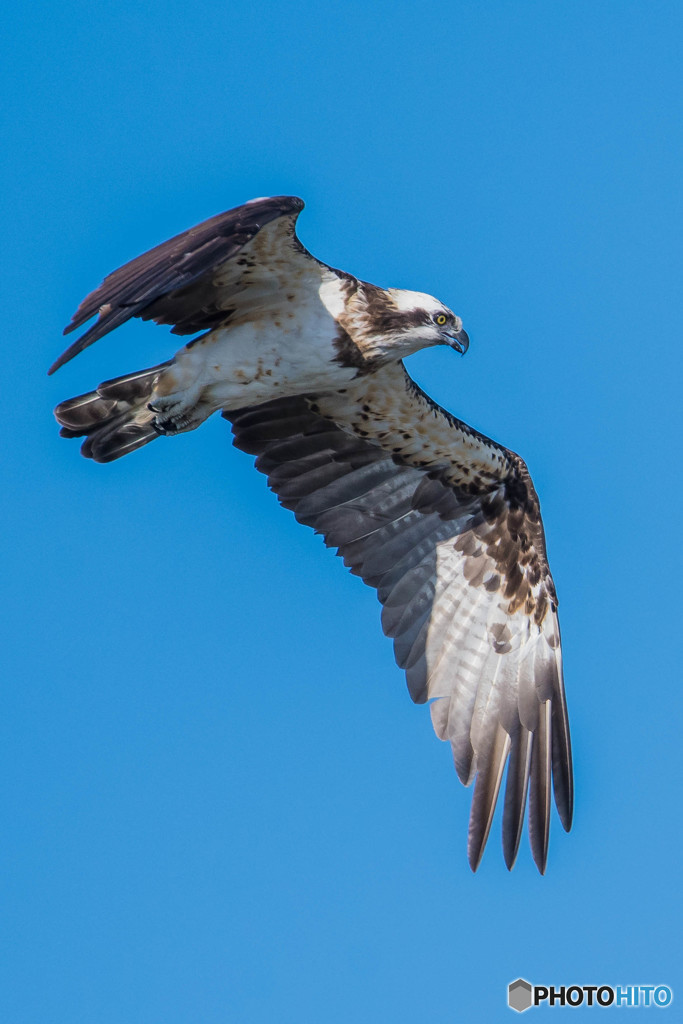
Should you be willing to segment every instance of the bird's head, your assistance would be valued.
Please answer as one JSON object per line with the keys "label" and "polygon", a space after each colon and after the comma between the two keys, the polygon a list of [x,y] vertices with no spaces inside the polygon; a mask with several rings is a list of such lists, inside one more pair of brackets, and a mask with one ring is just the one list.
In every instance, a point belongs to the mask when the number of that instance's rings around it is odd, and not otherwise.
{"label": "bird's head", "polygon": [[366,323],[372,336],[372,345],[376,354],[395,359],[404,357],[425,348],[438,345],[447,345],[464,355],[469,345],[469,338],[462,325],[462,320],[440,301],[424,293],[395,289],[381,290],[365,293],[367,319]]}

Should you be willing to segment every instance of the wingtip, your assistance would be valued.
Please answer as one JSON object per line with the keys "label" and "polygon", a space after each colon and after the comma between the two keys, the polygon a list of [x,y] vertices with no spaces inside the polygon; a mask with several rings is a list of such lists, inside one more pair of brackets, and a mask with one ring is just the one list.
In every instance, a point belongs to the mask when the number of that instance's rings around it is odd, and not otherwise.
{"label": "wingtip", "polygon": [[476,842],[468,841],[467,857],[469,866],[473,874],[476,874],[482,862],[486,847],[488,835],[482,841]]}
{"label": "wingtip", "polygon": [[513,736],[507,776],[503,817],[503,851],[506,865],[511,871],[517,859],[524,827],[530,771],[532,743],[529,731],[521,723],[518,730]]}
{"label": "wingtip", "polygon": [[468,845],[468,860],[469,866],[473,874],[476,873],[482,861],[485,848],[485,842],[482,844]]}
{"label": "wingtip", "polygon": [[503,850],[504,860],[508,871],[512,871],[517,859],[519,847],[519,839],[515,845],[511,847],[506,844],[504,834]]}
{"label": "wingtip", "polygon": [[532,747],[530,781],[528,831],[533,858],[541,875],[545,873],[547,862],[549,843],[551,795],[551,701],[547,700],[539,708],[538,726],[534,733]]}
{"label": "wingtip", "polygon": [[532,831],[531,821],[530,824],[530,844],[533,860],[541,876],[545,875],[547,866],[549,847],[549,833],[547,832],[543,835],[539,835]]}
{"label": "wingtip", "polygon": [[573,788],[570,786],[568,791],[558,786],[554,786],[555,803],[560,821],[565,832],[570,832],[573,824],[574,810]]}
{"label": "wingtip", "polygon": [[534,849],[532,845],[532,854],[534,862],[541,876],[545,875],[547,867],[548,853],[548,846],[546,842],[541,849]]}
{"label": "wingtip", "polygon": [[[102,335],[96,332],[101,323],[101,318],[94,325],[72,342],[56,360],[48,370],[48,375],[52,375],[55,371],[79,354],[91,345]],[[65,335],[69,331],[81,326],[84,321],[78,319],[74,324],[64,330]]]}
{"label": "wingtip", "polygon": [[[62,366],[77,354],[79,342],[75,341],[53,362],[47,372],[48,376],[52,375]],[[76,329],[79,325],[75,316],[71,323],[64,328],[62,333],[64,337]]]}
{"label": "wingtip", "polygon": [[481,753],[482,766],[478,772],[474,791],[470,817],[468,840],[468,856],[471,869],[475,872],[481,862],[489,835],[500,791],[503,776],[511,745],[510,735],[499,725],[489,751]]}
{"label": "wingtip", "polygon": [[73,346],[71,346],[57,358],[47,371],[48,376],[53,375],[56,371],[73,357],[76,353],[72,351]]}

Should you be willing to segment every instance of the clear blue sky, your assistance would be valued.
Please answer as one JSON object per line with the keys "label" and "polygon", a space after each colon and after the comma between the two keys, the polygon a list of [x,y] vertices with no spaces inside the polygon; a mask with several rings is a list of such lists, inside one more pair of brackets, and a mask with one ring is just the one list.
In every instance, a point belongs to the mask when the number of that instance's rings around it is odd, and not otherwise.
{"label": "clear blue sky", "polygon": [[[677,2],[261,3],[65,3],[17,4],[6,12],[2,69],[5,116],[3,310],[4,673],[0,876],[4,893],[0,1018],[4,1024],[291,1024],[511,1020],[505,986],[519,975],[537,983],[667,983],[681,1003],[681,465],[681,5]],[[79,458],[77,445],[59,439],[50,409],[101,380],[167,358],[177,346],[166,330],[137,323],[106,339],[48,380],[45,370],[63,347],[60,332],[81,298],[112,268],[172,234],[250,197],[293,192],[307,200],[299,234],[314,254],[375,283],[431,291],[461,314],[473,342],[465,360],[438,350],[411,359],[410,372],[445,407],[525,456],[540,494],[560,606],[577,775],[577,824],[567,837],[554,816],[547,876],[538,877],[525,839],[513,874],[504,869],[498,820],[477,876],[466,866],[465,843],[471,793],[462,788],[423,708],[414,707],[380,629],[377,599],[278,504],[220,420],[103,468]]]}

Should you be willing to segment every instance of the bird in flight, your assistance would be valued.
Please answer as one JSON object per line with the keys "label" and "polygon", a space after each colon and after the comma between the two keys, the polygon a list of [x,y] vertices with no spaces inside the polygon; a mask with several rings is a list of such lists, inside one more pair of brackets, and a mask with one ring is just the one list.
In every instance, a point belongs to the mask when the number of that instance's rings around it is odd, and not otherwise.
{"label": "bird in flight", "polygon": [[524,460],[437,406],[407,374],[402,359],[419,350],[444,344],[463,354],[470,344],[460,318],[438,300],[420,292],[379,288],[320,262],[305,249],[296,235],[296,220],[304,205],[297,197],[255,199],[193,227],[115,270],[82,302],[65,334],[98,317],[51,367],[53,371],[133,316],[172,326],[172,334],[195,336],[167,362],[104,382],[93,391],[61,403],[54,411],[64,437],[84,437],[81,452],[99,463],[112,461],[159,438],[194,429],[218,409],[232,425],[235,447],[252,454],[282,504],[336,548],[350,570],[378,591],[384,632],[394,640],[395,656],[415,703],[429,702],[435,732],[451,744],[457,774],[465,785],[475,782],[468,834],[468,862],[476,871],[484,851],[504,775],[503,850],[508,869],[516,860],[527,807],[531,852],[541,874],[546,869],[552,788],[562,827],[570,830],[573,805],[572,761],[563,679],[556,593],[548,564],[538,498]]}

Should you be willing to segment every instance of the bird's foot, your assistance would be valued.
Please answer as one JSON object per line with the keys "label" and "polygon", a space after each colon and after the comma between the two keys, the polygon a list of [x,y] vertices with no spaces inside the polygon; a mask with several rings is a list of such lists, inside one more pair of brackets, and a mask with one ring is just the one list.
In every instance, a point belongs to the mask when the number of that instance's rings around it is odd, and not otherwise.
{"label": "bird's foot", "polygon": [[160,434],[167,435],[194,429],[204,421],[211,411],[201,400],[200,389],[192,389],[167,395],[154,394],[147,407],[155,415],[152,421],[153,428]]}

